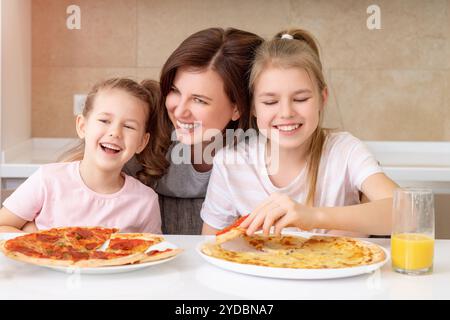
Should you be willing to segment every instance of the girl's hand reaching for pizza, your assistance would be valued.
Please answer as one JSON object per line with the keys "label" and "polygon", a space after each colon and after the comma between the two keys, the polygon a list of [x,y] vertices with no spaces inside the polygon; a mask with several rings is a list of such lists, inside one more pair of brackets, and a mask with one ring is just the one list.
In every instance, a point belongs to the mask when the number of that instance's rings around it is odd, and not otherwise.
{"label": "girl's hand reaching for pizza", "polygon": [[273,193],[267,200],[262,203],[241,223],[240,227],[247,228],[247,235],[251,235],[257,230],[262,229],[264,234],[268,235],[272,226],[276,227],[275,228],[274,232],[277,236],[281,234],[281,230],[286,227],[296,227],[305,230],[309,230],[316,228],[317,218],[319,213],[316,208],[307,207],[298,203],[285,194]]}

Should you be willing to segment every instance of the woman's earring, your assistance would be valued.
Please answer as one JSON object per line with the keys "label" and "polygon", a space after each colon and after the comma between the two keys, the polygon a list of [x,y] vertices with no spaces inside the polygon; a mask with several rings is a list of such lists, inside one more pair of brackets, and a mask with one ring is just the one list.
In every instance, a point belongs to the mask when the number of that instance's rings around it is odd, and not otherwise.
{"label": "woman's earring", "polygon": [[237,106],[236,108],[233,112],[232,118],[231,119],[232,121],[236,121],[239,120],[240,116],[240,113],[238,109],[237,110]]}

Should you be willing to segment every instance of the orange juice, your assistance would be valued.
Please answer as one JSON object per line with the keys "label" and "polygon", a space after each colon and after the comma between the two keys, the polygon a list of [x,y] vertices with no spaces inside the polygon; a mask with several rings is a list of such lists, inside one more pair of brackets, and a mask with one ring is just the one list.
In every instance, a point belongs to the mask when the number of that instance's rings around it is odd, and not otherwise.
{"label": "orange juice", "polygon": [[434,243],[434,239],[424,234],[408,233],[404,233],[400,234],[396,234],[391,237],[391,247],[392,263],[393,267],[405,270],[420,270],[429,268],[433,265]]}

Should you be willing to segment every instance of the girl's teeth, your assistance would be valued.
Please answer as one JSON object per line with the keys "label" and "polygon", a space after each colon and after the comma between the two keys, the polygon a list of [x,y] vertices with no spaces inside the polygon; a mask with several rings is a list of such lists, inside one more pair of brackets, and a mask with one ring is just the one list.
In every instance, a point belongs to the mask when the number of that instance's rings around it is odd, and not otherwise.
{"label": "girl's teeth", "polygon": [[177,125],[183,129],[187,129],[187,130],[196,128],[200,126],[200,123],[183,123],[179,121],[177,121]]}
{"label": "girl's teeth", "polygon": [[291,125],[281,126],[277,126],[278,130],[283,131],[292,131],[296,129],[301,125],[297,124],[295,125]]}
{"label": "girl's teeth", "polygon": [[116,146],[110,144],[104,143],[101,144],[102,147],[118,151],[120,151],[120,148]]}

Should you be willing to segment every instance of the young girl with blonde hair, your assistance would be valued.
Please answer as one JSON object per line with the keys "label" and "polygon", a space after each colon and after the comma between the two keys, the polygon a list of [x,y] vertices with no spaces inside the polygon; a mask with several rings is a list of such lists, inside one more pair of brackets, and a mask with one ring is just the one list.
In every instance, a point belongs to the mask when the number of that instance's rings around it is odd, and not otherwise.
{"label": "young girl with blonde hair", "polygon": [[[347,132],[334,133],[323,129],[321,124],[328,95],[317,43],[309,33],[303,30],[289,30],[278,33],[273,39],[262,44],[257,50],[250,77],[250,89],[253,95],[252,112],[256,119],[260,137],[239,144],[236,150],[227,148],[218,153],[214,159],[213,170],[201,216],[204,221],[203,234],[210,234],[229,225],[239,216],[250,214],[241,226],[246,228],[249,235],[260,229],[267,235],[272,227],[277,235],[286,226],[323,233],[343,234],[356,236],[389,234],[391,226],[391,209],[392,195],[396,184],[385,175],[377,162],[362,142]],[[277,170],[268,170],[275,162]]]}
{"label": "young girl with blonde hair", "polygon": [[[73,161],[43,165],[31,176],[8,198],[4,202],[0,214],[0,232],[19,232],[27,223],[27,230],[69,226],[93,226],[116,227],[125,232],[161,232],[161,221],[157,194],[152,189],[130,176],[121,173],[123,166],[136,154],[140,154],[146,146],[150,139],[156,139],[155,108],[159,102],[159,88],[156,82],[146,81],[141,84],[129,79],[115,78],[96,84],[88,95],[83,113],[76,118],[77,133],[82,140],[80,146],[70,151],[66,158]],[[144,181],[149,176],[157,176],[164,166],[159,163],[165,158],[163,153],[160,157],[153,155],[140,175]]]}

